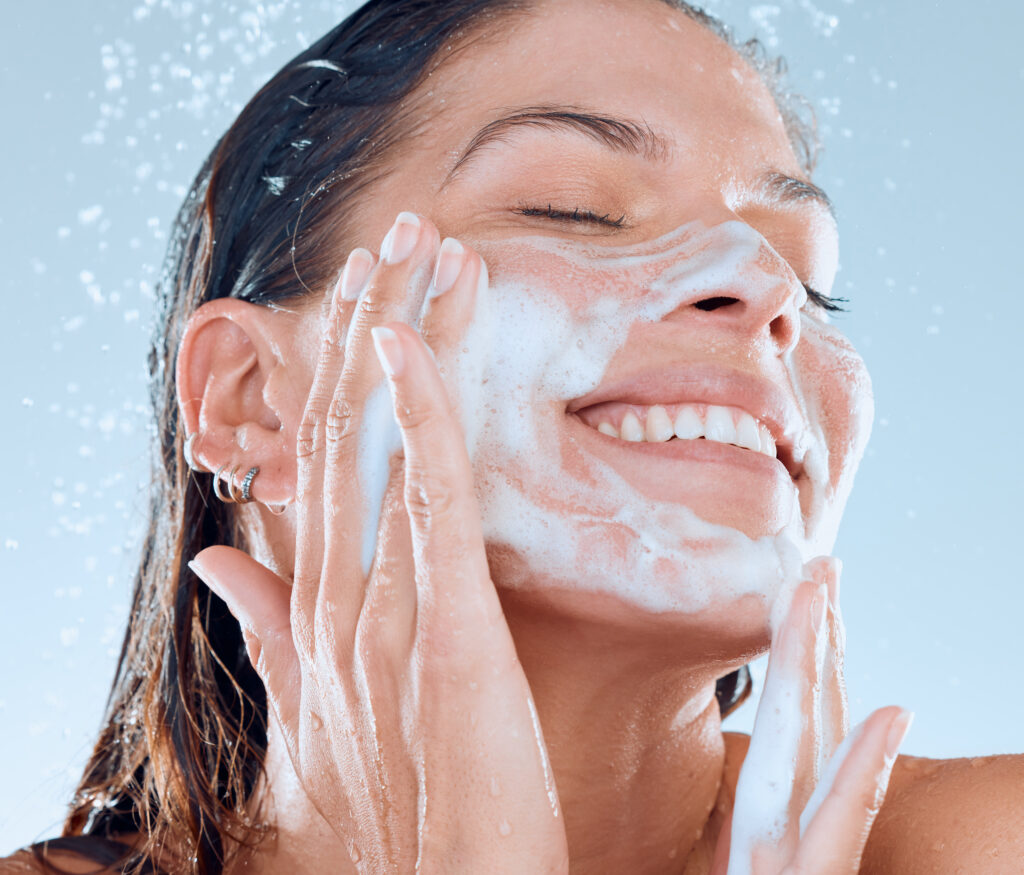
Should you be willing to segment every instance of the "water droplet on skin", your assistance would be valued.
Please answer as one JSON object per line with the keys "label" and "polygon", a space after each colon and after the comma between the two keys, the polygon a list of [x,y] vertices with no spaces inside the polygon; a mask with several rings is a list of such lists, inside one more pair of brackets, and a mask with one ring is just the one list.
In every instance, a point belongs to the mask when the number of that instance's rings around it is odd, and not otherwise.
{"label": "water droplet on skin", "polygon": [[512,827],[508,821],[503,819],[500,823],[498,828],[500,835],[505,836],[510,835],[512,831]]}
{"label": "water droplet on skin", "polygon": [[309,719],[310,725],[313,731],[319,731],[323,726],[323,722],[319,715],[315,713],[311,712]]}
{"label": "water droplet on skin", "polygon": [[490,791],[491,795],[495,797],[500,796],[501,792],[500,784],[497,777],[492,777],[490,784]]}
{"label": "water droplet on skin", "polygon": [[359,863],[362,858],[361,853],[358,847],[353,845],[350,854],[350,858],[353,863]]}

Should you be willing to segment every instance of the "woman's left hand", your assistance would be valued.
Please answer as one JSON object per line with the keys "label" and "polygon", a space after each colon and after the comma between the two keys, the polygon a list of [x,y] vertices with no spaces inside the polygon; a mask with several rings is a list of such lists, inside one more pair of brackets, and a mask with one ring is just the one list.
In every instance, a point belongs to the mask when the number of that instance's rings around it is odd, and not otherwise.
{"label": "woman's left hand", "polygon": [[855,875],[874,819],[882,804],[897,751],[909,726],[910,714],[897,706],[879,709],[848,734],[842,663],[845,638],[838,605],[838,560],[820,557],[805,566],[805,579],[796,589],[786,618],[774,634],[763,696],[759,705],[748,753],[740,774],[733,811],[720,836],[711,873],[719,875]]}

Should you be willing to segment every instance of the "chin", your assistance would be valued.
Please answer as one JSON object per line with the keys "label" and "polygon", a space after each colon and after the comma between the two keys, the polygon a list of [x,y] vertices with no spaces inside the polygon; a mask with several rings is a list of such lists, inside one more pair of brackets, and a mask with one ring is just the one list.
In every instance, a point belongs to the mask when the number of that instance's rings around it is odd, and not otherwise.
{"label": "chin", "polygon": [[[663,651],[670,660],[683,659],[740,665],[764,653],[770,642],[770,617],[774,594],[750,591],[697,610],[653,610],[647,601],[634,596],[636,580],[618,592],[598,589],[581,581],[559,581],[532,569],[506,545],[489,544],[487,554],[496,588],[513,630],[525,623],[535,628],[546,628],[569,646],[589,641],[593,647],[621,645],[627,652]],[[694,600],[685,592],[686,580],[679,580],[676,598],[681,605]]]}

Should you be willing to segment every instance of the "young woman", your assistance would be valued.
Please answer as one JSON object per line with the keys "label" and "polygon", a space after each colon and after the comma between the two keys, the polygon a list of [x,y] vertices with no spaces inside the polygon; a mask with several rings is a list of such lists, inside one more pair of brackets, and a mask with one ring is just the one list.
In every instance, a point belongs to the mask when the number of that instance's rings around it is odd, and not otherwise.
{"label": "young woman", "polygon": [[[811,129],[753,48],[735,47],[715,21],[681,2],[644,0],[374,0],[285,67],[249,104],[206,162],[181,212],[162,289],[163,323],[151,360],[159,439],[151,518],[109,716],[61,838],[7,860],[4,871],[650,873],[1019,872],[1024,768],[1018,758],[893,766],[910,715],[890,706],[848,733],[843,684],[838,561],[828,556],[871,422],[870,383],[859,356],[828,320],[838,241],[828,198],[810,181],[815,149]],[[772,661],[752,738],[721,733],[721,715],[745,695],[744,663],[770,647]]]}

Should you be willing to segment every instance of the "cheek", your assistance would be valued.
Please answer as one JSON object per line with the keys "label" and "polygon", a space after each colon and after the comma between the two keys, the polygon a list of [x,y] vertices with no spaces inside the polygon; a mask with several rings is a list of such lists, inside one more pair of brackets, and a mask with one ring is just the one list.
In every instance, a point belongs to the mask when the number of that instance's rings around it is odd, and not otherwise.
{"label": "cheek", "polygon": [[844,502],[852,485],[852,480],[863,454],[870,434],[874,411],[871,381],[864,362],[848,340],[831,326],[817,326],[805,333],[806,342],[802,342],[798,348],[798,365],[806,393],[815,405],[818,423],[828,454],[828,484],[829,498]]}
{"label": "cheek", "polygon": [[533,238],[528,241],[501,244],[481,243],[476,247],[489,266],[492,280],[534,298],[539,306],[552,306],[563,311],[563,316],[581,327],[599,318],[611,307],[624,313],[641,300],[645,291],[664,268],[656,261],[610,259],[596,251],[590,252],[576,244],[575,248],[547,238]]}

